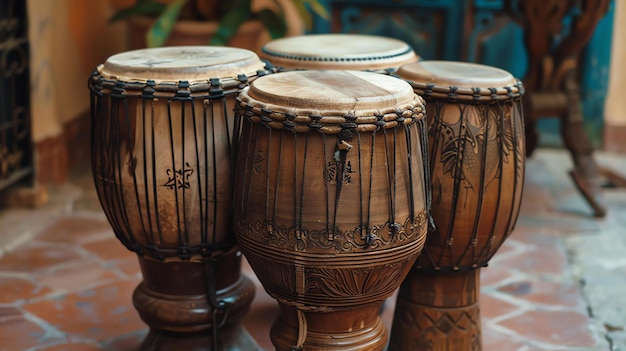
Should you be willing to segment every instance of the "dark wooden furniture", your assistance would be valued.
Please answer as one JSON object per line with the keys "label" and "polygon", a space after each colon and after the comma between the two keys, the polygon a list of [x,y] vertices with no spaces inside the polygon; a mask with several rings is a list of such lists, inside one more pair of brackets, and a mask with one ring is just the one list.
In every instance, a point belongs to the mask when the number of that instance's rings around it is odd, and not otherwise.
{"label": "dark wooden furniture", "polygon": [[9,0],[0,2],[0,191],[33,173],[33,156],[31,134],[30,99],[30,72],[27,12],[26,1]]}
{"label": "dark wooden furniture", "polygon": [[[602,138],[598,128],[584,128],[602,124],[602,108],[608,84],[582,77],[606,77],[609,55],[606,48],[590,55],[582,52],[591,39],[598,48],[599,37],[593,33],[599,28],[607,32],[606,26],[597,26],[613,2],[612,0],[530,0],[403,0],[383,2],[374,0],[321,0],[331,13],[330,20],[316,18],[313,33],[335,32],[385,35],[404,40],[425,60],[450,60],[480,63],[504,69],[525,80],[528,92],[527,119],[528,155],[532,154],[537,142],[537,119],[550,116],[560,118],[559,131],[544,127],[540,133],[553,141],[549,145],[557,145],[559,136],[573,157],[574,169],[570,174],[576,185],[593,210],[594,215],[600,217],[607,213],[602,199],[601,186],[605,179],[617,186],[624,186],[626,180],[613,172],[598,167],[593,156],[592,140]],[[583,121],[582,107],[587,111]]]}
{"label": "dark wooden furniture", "polygon": [[[528,53],[528,72],[523,80],[527,91],[524,99],[527,148],[527,154],[531,155],[537,144],[536,120],[545,116],[555,116],[559,118],[562,138],[573,159],[574,167],[570,174],[576,186],[592,208],[596,217],[603,217],[606,213],[606,208],[602,198],[601,187],[602,178],[593,156],[593,146],[584,128],[578,74],[581,52],[590,39],[598,22],[608,9],[610,0],[526,0],[517,2],[510,1],[508,11],[511,17],[524,28],[524,40]],[[578,15],[573,17],[568,30],[564,30],[564,19],[575,5],[580,8]]]}

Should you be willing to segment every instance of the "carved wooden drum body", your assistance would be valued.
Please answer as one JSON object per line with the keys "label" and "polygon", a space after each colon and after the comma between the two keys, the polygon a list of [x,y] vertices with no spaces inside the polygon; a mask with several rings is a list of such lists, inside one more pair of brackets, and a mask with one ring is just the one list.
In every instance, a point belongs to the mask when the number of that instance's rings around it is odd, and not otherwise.
{"label": "carved wooden drum body", "polygon": [[256,80],[239,95],[237,109],[242,118],[242,131],[239,146],[234,201],[234,229],[243,251],[262,284],[281,306],[281,317],[272,327],[271,338],[277,350],[290,350],[292,346],[306,350],[383,350],[387,340],[387,333],[378,315],[379,306],[399,285],[413,263],[425,240],[427,221],[424,175],[425,122],[422,101],[404,81],[389,76],[359,71],[296,71],[273,74]]}
{"label": "carved wooden drum body", "polygon": [[[428,239],[411,273],[401,288],[393,326],[391,346],[394,350],[479,350],[481,341],[478,302],[478,269],[485,266],[514,228],[519,213],[524,179],[525,151],[521,97],[523,93],[522,84],[506,71],[478,64],[436,61],[424,61],[401,67],[397,72],[398,76],[408,81],[427,102],[429,163],[432,183],[432,202],[431,213],[437,229],[428,234]],[[425,326],[412,322],[421,319],[433,321],[433,326]],[[459,322],[446,330],[438,329],[439,325],[451,325],[444,320]]]}
{"label": "carved wooden drum body", "polygon": [[264,68],[264,64],[251,52],[239,49],[186,47],[131,51],[113,56],[98,68],[90,80],[94,112],[93,169],[98,192],[105,211],[118,237],[130,250],[157,260],[200,259],[211,254],[217,244],[229,241],[228,221],[230,208],[231,150],[230,140],[233,133],[235,96],[248,79]]}
{"label": "carved wooden drum body", "polygon": [[392,72],[404,64],[418,61],[418,57],[408,44],[400,40],[381,36],[350,34],[317,34],[290,37],[273,40],[266,44],[261,50],[260,57],[268,61],[279,70],[314,69],[351,70],[358,70],[384,72]]}
{"label": "carved wooden drum body", "polygon": [[[233,295],[240,295],[241,299],[230,297],[235,306],[227,314],[236,319],[246,311],[254,293],[239,277],[239,255],[230,227],[231,173],[234,151],[231,146],[234,128],[234,104],[237,93],[252,79],[264,72],[265,64],[253,53],[247,50],[221,47],[170,47],[131,51],[114,55],[96,69],[89,80],[92,111],[92,168],[97,192],[104,211],[118,239],[129,249],[140,255],[144,280],[135,293],[134,302],[144,320],[153,328],[170,331],[200,331],[215,323],[211,316],[217,308],[207,305],[207,293],[215,300],[216,289]],[[232,271],[228,279],[209,278],[215,269]],[[191,264],[183,261],[216,263],[212,269],[204,264]]]}

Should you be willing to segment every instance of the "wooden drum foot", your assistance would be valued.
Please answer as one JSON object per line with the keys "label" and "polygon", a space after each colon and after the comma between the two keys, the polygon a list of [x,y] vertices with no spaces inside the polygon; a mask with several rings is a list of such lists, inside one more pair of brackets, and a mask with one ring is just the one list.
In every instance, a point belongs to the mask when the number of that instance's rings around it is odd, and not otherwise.
{"label": "wooden drum foot", "polygon": [[406,351],[456,351],[460,350],[475,351],[482,351],[481,326],[479,308],[479,270],[453,274],[432,274],[412,271],[401,286],[397,300],[390,340],[389,350]]}
{"label": "wooden drum foot", "polygon": [[330,308],[323,312],[298,311],[295,307],[281,304],[281,316],[272,327],[270,333],[271,340],[277,351],[324,351],[328,350],[345,351],[384,351],[388,338],[388,333],[379,316],[379,311],[383,302],[377,302],[365,305],[342,308]]}
{"label": "wooden drum foot", "polygon": [[150,327],[150,332],[142,346],[141,350],[171,350],[174,344],[178,348],[184,346],[184,350],[260,350],[254,342],[238,323],[248,311],[254,296],[255,288],[250,279],[240,273],[241,255],[238,251],[233,250],[212,263],[204,262],[161,262],[139,258],[144,280],[135,290],[133,297],[133,303],[143,321]]}

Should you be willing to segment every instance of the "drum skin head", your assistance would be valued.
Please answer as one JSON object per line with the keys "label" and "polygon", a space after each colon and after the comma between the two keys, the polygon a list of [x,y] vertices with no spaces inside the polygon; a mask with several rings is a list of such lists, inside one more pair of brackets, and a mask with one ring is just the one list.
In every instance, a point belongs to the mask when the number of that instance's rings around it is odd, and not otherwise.
{"label": "drum skin head", "polygon": [[265,65],[254,52],[243,49],[228,47],[206,46],[179,46],[142,49],[124,52],[109,57],[104,64],[98,67],[99,73],[105,78],[126,81],[145,81],[150,79],[157,82],[187,80],[187,81],[206,80],[213,78],[235,78],[241,74],[250,76],[260,70],[264,69]]}
{"label": "drum skin head", "polygon": [[310,71],[295,71],[278,73],[261,77],[252,82],[248,93],[251,98],[263,103],[301,109],[323,109],[348,111],[384,109],[411,103],[415,100],[415,95],[411,86],[403,80],[386,75],[368,72],[356,71],[336,71],[332,70],[320,71],[312,70]]}
{"label": "drum skin head", "polygon": [[395,68],[408,63],[417,61],[419,58],[407,43],[396,39],[381,36],[350,34],[320,34],[289,37],[275,40],[266,44],[259,56],[277,66],[290,69],[337,69],[360,70],[373,70]]}
{"label": "drum skin head", "polygon": [[421,84],[430,84],[439,87],[478,88],[485,89],[494,87],[497,88],[516,85],[517,81],[510,73],[504,70],[490,66],[472,63],[445,61],[421,61],[423,62],[412,63],[402,66],[396,73],[396,75],[409,81]]}

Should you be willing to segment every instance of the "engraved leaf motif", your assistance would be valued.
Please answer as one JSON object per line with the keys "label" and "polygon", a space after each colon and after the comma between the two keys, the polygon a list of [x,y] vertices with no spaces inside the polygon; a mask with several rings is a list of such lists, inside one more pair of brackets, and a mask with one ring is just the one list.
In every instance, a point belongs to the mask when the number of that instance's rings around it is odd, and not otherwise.
{"label": "engraved leaf motif", "polygon": [[316,293],[331,297],[350,296],[360,295],[389,290],[399,284],[400,268],[397,264],[385,266],[386,269],[377,268],[347,269],[330,269],[320,268],[310,270],[307,275],[307,293]]}

